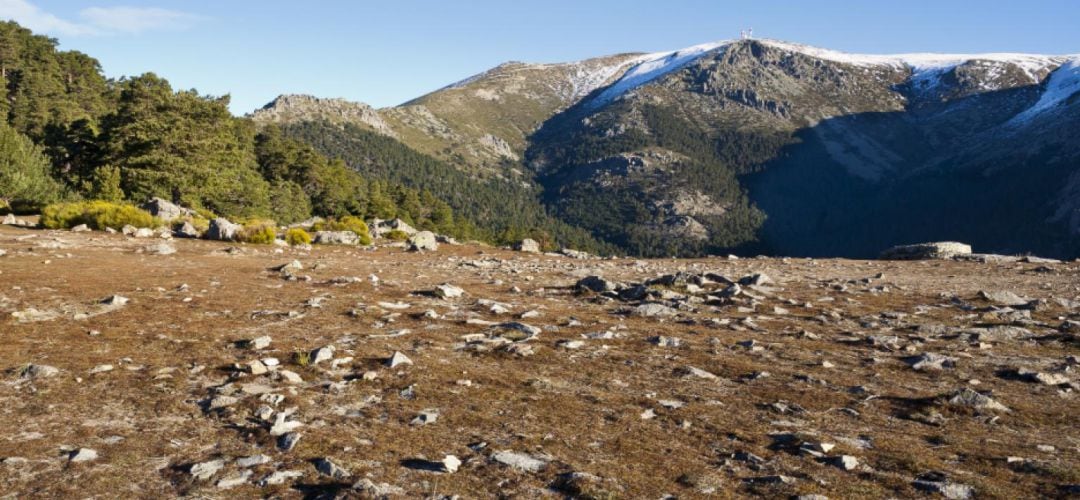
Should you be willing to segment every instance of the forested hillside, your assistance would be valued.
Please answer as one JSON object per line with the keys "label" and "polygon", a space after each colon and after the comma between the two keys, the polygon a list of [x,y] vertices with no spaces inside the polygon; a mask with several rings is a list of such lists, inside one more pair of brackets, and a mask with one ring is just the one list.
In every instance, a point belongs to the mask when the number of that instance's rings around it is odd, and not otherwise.
{"label": "forested hillside", "polygon": [[151,73],[117,80],[106,80],[97,61],[81,53],[57,50],[57,42],[10,23],[0,23],[0,75],[2,79],[0,110],[6,119],[0,126],[0,203],[15,210],[33,211],[50,202],[82,198],[138,203],[155,196],[207,212],[243,220],[270,218],[286,224],[317,216],[357,215],[367,218],[403,218],[413,225],[462,238],[487,234],[465,219],[456,217],[448,205],[430,192],[384,177],[368,178],[269,127],[258,130],[250,120],[233,117],[228,110],[228,97],[204,96],[193,90],[174,90],[166,80]]}

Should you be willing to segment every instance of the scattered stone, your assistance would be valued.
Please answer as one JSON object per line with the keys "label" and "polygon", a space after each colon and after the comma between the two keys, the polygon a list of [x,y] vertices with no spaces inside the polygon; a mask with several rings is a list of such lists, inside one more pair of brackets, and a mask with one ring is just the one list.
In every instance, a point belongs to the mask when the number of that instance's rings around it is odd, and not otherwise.
{"label": "scattered stone", "polygon": [[410,423],[413,425],[427,425],[435,423],[438,418],[440,412],[436,409],[425,409],[419,413]]}
{"label": "scattered stone", "polygon": [[664,347],[673,348],[680,347],[682,343],[681,339],[675,337],[659,336],[655,336],[650,338],[649,337],[649,342],[660,347]]}
{"label": "scattered stone", "polygon": [[1028,304],[1029,300],[1023,298],[1010,291],[981,291],[977,294],[981,298],[996,305],[1013,307],[1018,306],[1023,306]]}
{"label": "scattered stone", "polygon": [[386,499],[399,496],[405,496],[406,492],[403,488],[385,483],[375,483],[369,479],[365,478],[360,480],[352,486],[353,490],[359,492],[363,498],[382,499]]}
{"label": "scattered stone", "polygon": [[442,299],[452,299],[461,297],[465,291],[461,288],[447,283],[443,283],[435,287],[433,294]]}
{"label": "scattered stone", "polygon": [[904,358],[904,361],[910,365],[914,369],[920,371],[939,371],[945,368],[954,368],[956,359],[934,353],[925,353],[920,355]]}
{"label": "scattered stone", "polygon": [[462,463],[460,459],[453,455],[446,455],[441,462],[444,472],[449,473],[454,473],[458,471]]}
{"label": "scattered stone", "polygon": [[25,366],[21,371],[22,378],[32,380],[49,378],[59,374],[60,370],[54,367],[47,365],[30,364]]}
{"label": "scattered stone", "polygon": [[272,458],[263,454],[246,457],[236,459],[236,465],[241,468],[248,468],[272,462]]}
{"label": "scattered stone", "polygon": [[855,457],[847,455],[842,455],[830,458],[828,462],[832,465],[846,471],[851,471],[858,467],[859,463]]}
{"label": "scattered stone", "polygon": [[223,478],[216,483],[216,487],[219,489],[229,489],[246,484],[254,472],[248,470],[244,470]]}
{"label": "scattered stone", "polygon": [[216,459],[210,461],[193,464],[188,471],[196,480],[204,481],[208,480],[220,471],[225,465],[224,461],[220,459]]}
{"label": "scattered stone", "polygon": [[647,303],[637,306],[632,312],[633,315],[643,317],[653,317],[672,316],[678,313],[677,311],[665,305],[657,303]]}
{"label": "scattered stone", "polygon": [[579,290],[585,290],[598,293],[611,292],[616,289],[616,283],[606,280],[599,276],[594,275],[580,279],[574,286]]}
{"label": "scattered stone", "polygon": [[399,366],[406,365],[412,365],[414,362],[405,355],[399,351],[395,351],[391,357],[386,361],[386,365],[390,368],[395,368]]}
{"label": "scattered stone", "polygon": [[69,453],[69,461],[75,463],[86,462],[95,460],[99,457],[97,451],[89,448],[79,448]]}
{"label": "scattered stone", "polygon": [[349,245],[354,246],[359,244],[360,240],[359,235],[352,231],[318,231],[313,234],[312,242],[315,244],[326,245]]}
{"label": "scattered stone", "polygon": [[328,345],[314,350],[310,356],[310,361],[311,365],[316,365],[323,362],[332,360],[336,351],[335,347],[332,345]]}
{"label": "scattered stone", "polygon": [[280,485],[294,479],[298,479],[303,477],[303,473],[298,471],[288,470],[283,471],[275,471],[267,476],[259,482],[259,486],[263,487],[270,486]]}
{"label": "scattered stone", "polygon": [[990,410],[1006,412],[1011,411],[1005,406],[988,396],[984,395],[969,388],[963,388],[954,394],[948,401],[950,405],[966,407],[983,410]]}
{"label": "scattered stone", "polygon": [[350,476],[350,473],[345,469],[336,464],[330,458],[322,458],[315,460],[314,464],[316,469],[320,474],[339,480],[345,479]]}
{"label": "scattered stone", "polygon": [[412,251],[434,251],[438,250],[438,245],[436,237],[431,231],[420,231],[410,237],[408,241],[408,248]]}
{"label": "scattered stone", "polygon": [[514,249],[518,251],[529,253],[540,253],[541,249],[539,243],[532,239],[527,238],[522,240],[514,245]]}
{"label": "scattered stone", "polygon": [[255,350],[261,350],[269,348],[272,342],[272,338],[269,336],[261,336],[243,342],[243,346],[248,349]]}
{"label": "scattered stone", "polygon": [[237,238],[239,231],[243,228],[239,224],[235,224],[224,218],[215,218],[210,222],[209,227],[204,236],[206,239],[220,241],[233,241]]}
{"label": "scattered stone", "polygon": [[278,449],[284,452],[288,452],[293,450],[301,437],[301,434],[293,432],[280,436],[277,441]]}
{"label": "scattered stone", "polygon": [[513,451],[505,450],[494,453],[491,457],[494,461],[522,471],[535,473],[541,471],[547,465],[547,461],[528,454]]}

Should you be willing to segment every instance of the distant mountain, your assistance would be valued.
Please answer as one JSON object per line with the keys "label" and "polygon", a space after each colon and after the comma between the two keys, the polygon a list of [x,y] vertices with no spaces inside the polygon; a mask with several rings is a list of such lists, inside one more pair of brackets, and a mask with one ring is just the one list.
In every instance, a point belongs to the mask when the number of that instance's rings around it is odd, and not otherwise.
{"label": "distant mountain", "polygon": [[[635,255],[697,254],[736,251],[799,255],[864,257],[892,244],[935,239],[959,239],[975,244],[976,250],[1080,256],[1080,56],[911,54],[890,56],[848,54],[770,39],[716,42],[671,52],[620,55],[566,64],[537,65],[509,63],[394,108],[371,110],[359,123],[475,175],[493,175],[542,186],[540,200],[553,215]],[[311,111],[300,117],[282,111],[271,115],[298,121],[328,113]]]}

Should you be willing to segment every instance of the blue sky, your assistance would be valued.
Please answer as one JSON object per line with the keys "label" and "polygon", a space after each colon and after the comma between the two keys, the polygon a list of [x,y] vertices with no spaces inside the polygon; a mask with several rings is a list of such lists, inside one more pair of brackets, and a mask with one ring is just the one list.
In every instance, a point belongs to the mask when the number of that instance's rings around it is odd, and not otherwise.
{"label": "blue sky", "polygon": [[178,88],[195,88],[205,94],[231,94],[233,113],[244,114],[282,93],[303,93],[361,101],[380,107],[397,104],[509,60],[555,62],[623,52],[668,50],[737,36],[741,28],[753,27],[756,36],[793,41],[851,52],[880,53],[917,52],[1027,52],[1061,54],[1080,53],[1080,1],[912,0],[901,2],[825,0],[651,0],[395,0],[310,1],[256,0],[121,0],[120,4],[105,0],[0,0],[0,18],[14,19],[31,28],[59,39],[62,48],[83,51],[99,59],[109,77],[153,71],[169,79]]}

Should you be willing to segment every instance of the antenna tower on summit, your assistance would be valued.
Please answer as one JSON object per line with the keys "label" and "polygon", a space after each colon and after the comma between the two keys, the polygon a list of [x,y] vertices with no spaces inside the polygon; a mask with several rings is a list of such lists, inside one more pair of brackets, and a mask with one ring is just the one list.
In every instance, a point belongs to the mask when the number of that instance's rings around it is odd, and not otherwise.
{"label": "antenna tower on summit", "polygon": [[753,35],[753,27],[743,30],[740,31],[740,38],[744,40],[752,39]]}

